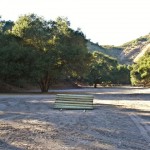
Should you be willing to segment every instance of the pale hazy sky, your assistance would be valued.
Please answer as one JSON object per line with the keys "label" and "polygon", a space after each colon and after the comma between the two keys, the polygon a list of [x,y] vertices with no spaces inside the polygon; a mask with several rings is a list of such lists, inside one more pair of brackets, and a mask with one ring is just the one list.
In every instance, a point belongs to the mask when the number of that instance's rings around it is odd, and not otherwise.
{"label": "pale hazy sky", "polygon": [[101,45],[120,45],[124,43],[144,35],[150,33],[150,0],[0,0],[0,14],[4,20],[11,20],[15,21],[19,16],[24,14],[33,13],[37,14],[39,16],[43,16],[47,20],[51,19],[55,19],[59,16],[67,17],[70,22],[73,29],[81,28],[87,39],[91,39],[92,42],[97,42]]}

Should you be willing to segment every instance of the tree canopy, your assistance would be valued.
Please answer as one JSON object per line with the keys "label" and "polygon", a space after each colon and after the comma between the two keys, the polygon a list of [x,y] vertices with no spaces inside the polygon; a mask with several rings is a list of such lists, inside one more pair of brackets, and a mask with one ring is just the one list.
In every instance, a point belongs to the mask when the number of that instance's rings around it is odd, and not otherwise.
{"label": "tree canopy", "polygon": [[150,84],[150,49],[144,56],[140,58],[138,62],[132,65],[131,72],[131,81],[133,85],[143,84],[145,86]]}
{"label": "tree canopy", "polygon": [[16,84],[20,86],[22,81],[38,84],[42,92],[48,92],[49,87],[54,84],[56,80],[61,79],[82,79],[90,84],[94,84],[94,87],[97,87],[97,84],[130,84],[130,72],[131,74],[132,84],[142,84],[146,85],[150,84],[150,51],[136,63],[129,67],[125,65],[120,65],[117,60],[109,56],[99,52],[95,51],[89,52],[87,48],[87,43],[88,41],[83,33],[80,29],[75,30],[70,27],[70,23],[67,18],[59,17],[55,20],[46,20],[42,17],[35,14],[28,14],[20,16],[16,22],[2,20],[0,16],[0,80],[12,84]]}
{"label": "tree canopy", "polygon": [[127,66],[126,65],[122,65],[118,64],[117,60],[113,58],[108,56],[109,55],[105,55],[102,53],[98,52],[94,52],[93,55],[93,59],[91,64],[89,68],[89,72],[87,76],[87,80],[90,84],[94,84],[95,89],[97,86],[97,84],[105,85],[114,84],[130,84],[130,72]]}
{"label": "tree canopy", "polygon": [[19,78],[27,78],[38,83],[40,87],[42,92],[47,92],[50,85],[56,80],[60,77],[65,76],[71,76],[75,77],[80,76],[85,72],[88,65],[88,60],[90,56],[86,47],[86,39],[82,31],[78,30],[74,30],[70,28],[70,22],[65,18],[58,17],[55,21],[49,20],[51,21],[46,21],[45,19],[34,14],[20,16],[18,20],[14,24],[11,31],[8,33],[1,32],[0,38],[2,38],[0,51],[1,55],[0,59],[1,65],[1,69],[0,74],[4,76],[7,75],[9,80],[11,79],[16,80]]}

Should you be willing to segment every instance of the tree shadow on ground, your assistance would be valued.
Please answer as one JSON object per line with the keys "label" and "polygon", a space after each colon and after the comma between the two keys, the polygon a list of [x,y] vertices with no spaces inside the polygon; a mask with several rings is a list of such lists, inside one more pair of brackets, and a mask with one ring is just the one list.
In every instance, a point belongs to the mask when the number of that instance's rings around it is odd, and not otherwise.
{"label": "tree shadow on ground", "polygon": [[[54,109],[54,99],[31,97],[33,98],[17,98],[20,100],[14,106],[11,102],[7,107],[4,108],[3,112],[0,116],[4,122],[8,126],[3,128],[0,126],[1,129],[7,132],[9,126],[10,135],[9,135],[11,139],[16,140],[27,143],[35,144],[35,147],[42,147],[46,150],[49,148],[44,147],[44,143],[43,138],[47,143],[47,145],[54,145],[60,146],[60,148],[83,150],[88,149],[92,150],[97,149],[108,149],[106,150],[124,149],[128,150],[129,149],[135,150],[139,149],[144,150],[148,149],[147,143],[143,139],[140,134],[138,130],[133,123],[128,115],[128,112],[145,113],[149,113],[149,111],[145,112],[134,108],[130,109],[123,106],[110,104],[98,104],[94,105],[94,109],[85,111],[81,110],[62,110],[62,111]],[[23,148],[28,149],[24,145]],[[54,150],[54,147],[50,148]],[[17,150],[23,150],[22,148]],[[5,101],[2,102],[5,104]],[[17,99],[14,100],[17,101]]]}
{"label": "tree shadow on ground", "polygon": [[95,98],[99,100],[130,100],[134,101],[135,100],[150,101],[150,94],[111,94],[108,93],[104,94],[94,94]]}
{"label": "tree shadow on ground", "polygon": [[24,150],[26,149],[19,148],[10,144],[9,144],[3,140],[0,139],[0,149],[3,150]]}

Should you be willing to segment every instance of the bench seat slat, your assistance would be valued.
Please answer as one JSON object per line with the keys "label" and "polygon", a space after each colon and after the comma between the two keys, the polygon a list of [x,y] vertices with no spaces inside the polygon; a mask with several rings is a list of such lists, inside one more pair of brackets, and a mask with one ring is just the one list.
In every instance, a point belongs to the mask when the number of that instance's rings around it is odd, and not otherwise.
{"label": "bench seat slat", "polygon": [[68,95],[58,95],[57,98],[73,98],[86,99],[84,98],[90,99],[94,97],[92,96],[81,96],[77,95],[79,96],[71,95],[66,96]]}
{"label": "bench seat slat", "polygon": [[87,105],[75,104],[57,104],[57,106],[63,106],[61,105],[66,106],[75,106],[88,107],[92,107],[92,105]]}
{"label": "bench seat slat", "polygon": [[63,100],[61,99],[66,100],[71,100],[84,101],[90,101],[91,100],[92,102],[92,98],[83,98],[85,99],[81,98],[82,99],[78,98],[69,98],[65,97],[67,98],[63,98],[59,97],[61,98],[56,98],[58,101],[59,99]]}
{"label": "bench seat slat", "polygon": [[82,100],[78,99],[57,99],[56,97],[56,102],[59,101],[63,101],[70,102],[68,101],[81,102],[91,102],[92,104],[93,100],[89,99],[85,100],[80,99]]}
{"label": "bench seat slat", "polygon": [[91,107],[80,106],[76,106],[72,105],[74,106],[68,106],[62,105],[58,106],[60,105],[56,106],[55,107],[55,108],[60,109],[93,109],[93,107],[89,106]]}
{"label": "bench seat slat", "polygon": [[70,100],[83,101],[92,101],[94,99],[92,98],[86,98],[84,99],[80,98],[82,99],[78,98],[56,98],[56,100],[67,100],[65,101],[69,100],[72,101]]}
{"label": "bench seat slat", "polygon": [[65,101],[62,100],[54,102],[57,103],[62,103],[67,104],[67,103],[80,104],[90,104],[88,105],[94,104],[92,102],[88,102],[78,101],[79,102],[75,101]]}
{"label": "bench seat slat", "polygon": [[83,95],[77,94],[57,94],[57,96],[63,96],[61,97],[65,96],[69,96],[74,97],[72,96],[77,97],[93,97],[93,95],[88,95],[90,94],[85,95],[81,94]]}
{"label": "bench seat slat", "polygon": [[66,105],[68,104],[73,105],[81,105],[82,106],[87,105],[92,106],[94,104],[90,103],[77,103],[71,102],[67,103],[59,102],[60,103],[55,103],[55,105],[63,105],[61,104]]}

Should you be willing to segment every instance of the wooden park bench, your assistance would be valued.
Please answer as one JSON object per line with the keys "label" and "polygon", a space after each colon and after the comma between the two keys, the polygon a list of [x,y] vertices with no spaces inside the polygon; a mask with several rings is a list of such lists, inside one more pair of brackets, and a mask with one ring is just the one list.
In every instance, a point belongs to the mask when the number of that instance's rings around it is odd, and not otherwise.
{"label": "wooden park bench", "polygon": [[85,109],[83,110],[88,109],[93,109],[93,97],[94,99],[93,95],[86,95],[70,94],[57,94],[56,96],[55,105],[54,103],[54,108],[59,109]]}

